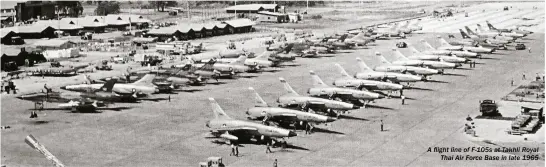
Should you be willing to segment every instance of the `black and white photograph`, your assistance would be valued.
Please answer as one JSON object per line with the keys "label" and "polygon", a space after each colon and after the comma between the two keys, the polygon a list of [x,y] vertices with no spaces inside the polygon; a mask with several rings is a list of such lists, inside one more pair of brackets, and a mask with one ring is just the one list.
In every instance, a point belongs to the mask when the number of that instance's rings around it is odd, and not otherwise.
{"label": "black and white photograph", "polygon": [[544,108],[545,104],[545,0],[280,0],[276,1],[260,0],[107,0],[58,0],[48,1],[26,0],[0,0],[1,38],[0,167],[36,167],[40,166],[73,167],[192,167],[344,167],[451,166],[456,167],[545,166]]}

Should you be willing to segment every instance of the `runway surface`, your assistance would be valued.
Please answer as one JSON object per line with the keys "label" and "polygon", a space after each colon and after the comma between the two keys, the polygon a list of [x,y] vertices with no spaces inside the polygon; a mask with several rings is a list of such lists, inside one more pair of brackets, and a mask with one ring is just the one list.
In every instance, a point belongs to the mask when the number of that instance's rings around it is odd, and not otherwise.
{"label": "runway surface", "polygon": [[[326,126],[317,126],[324,130],[308,135],[298,130],[299,136],[287,139],[289,144],[300,148],[274,149],[274,154],[266,154],[264,145],[245,145],[239,149],[242,157],[229,157],[230,146],[212,143],[204,123],[213,117],[207,98],[212,96],[232,118],[246,119],[244,111],[253,105],[253,98],[247,88],[253,86],[269,104],[273,104],[284,91],[277,77],[284,77],[299,94],[304,94],[311,85],[309,70],[313,70],[328,84],[341,75],[332,63],[341,63],[350,74],[357,72],[355,57],[360,57],[372,67],[377,62],[373,54],[376,50],[387,55],[398,40],[379,41],[366,49],[349,50],[327,57],[296,60],[296,65],[278,68],[273,71],[247,75],[236,80],[221,80],[221,84],[185,88],[187,92],[178,92],[171,101],[151,102],[146,101],[139,104],[115,104],[116,107],[128,107],[132,109],[91,114],[54,110],[41,112],[37,120],[28,119],[33,104],[10,97],[2,97],[2,125],[10,125],[12,129],[2,130],[2,163],[11,166],[41,166],[50,164],[42,155],[32,149],[23,142],[25,135],[32,134],[55,155],[68,166],[195,166],[210,156],[222,156],[227,166],[271,166],[275,158],[279,160],[279,166],[432,166],[500,166],[542,166],[545,161],[442,161],[439,154],[425,152],[430,147],[468,147],[477,145],[466,140],[461,131],[467,115],[478,115],[478,101],[485,99],[499,99],[511,91],[510,80],[520,78],[524,73],[530,76],[544,71],[544,27],[542,22],[542,30],[521,40],[533,49],[530,54],[527,50],[515,51],[512,45],[509,50],[485,55],[483,59],[476,59],[476,68],[470,68],[465,64],[462,69],[446,70],[446,75],[431,77],[435,82],[419,83],[415,84],[416,89],[406,90],[407,105],[401,105],[400,99],[381,99],[368,108],[355,110],[343,118]],[[416,42],[423,37],[434,46],[438,46],[435,39],[437,34],[447,38],[447,33],[453,33],[463,26],[479,23],[485,26],[485,20],[489,20],[493,25],[510,25],[518,23],[507,18],[520,16],[539,17],[544,15],[543,2],[539,10],[486,11],[486,14],[466,18],[457,14],[456,19],[443,21],[423,20],[424,34],[413,34],[405,41],[415,43],[419,51],[424,48]],[[381,133],[379,122],[382,118],[387,131]],[[400,49],[405,55],[410,52],[406,49]]]}

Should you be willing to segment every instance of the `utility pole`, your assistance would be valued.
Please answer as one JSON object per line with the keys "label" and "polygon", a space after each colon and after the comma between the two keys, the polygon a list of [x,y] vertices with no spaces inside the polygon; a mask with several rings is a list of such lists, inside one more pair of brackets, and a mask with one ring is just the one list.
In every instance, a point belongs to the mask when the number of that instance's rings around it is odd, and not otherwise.
{"label": "utility pole", "polygon": [[306,3],[306,12],[309,12],[309,0],[307,0]]}
{"label": "utility pole", "polygon": [[188,0],[186,5],[187,9],[186,13],[187,11],[187,16],[190,20],[191,18],[189,17],[191,17],[190,13],[189,4],[189,0]]}
{"label": "utility pole", "polygon": [[[237,18],[237,9],[235,9],[235,18]],[[235,0],[234,3],[235,3],[234,6],[238,5],[237,4],[237,0]]]}

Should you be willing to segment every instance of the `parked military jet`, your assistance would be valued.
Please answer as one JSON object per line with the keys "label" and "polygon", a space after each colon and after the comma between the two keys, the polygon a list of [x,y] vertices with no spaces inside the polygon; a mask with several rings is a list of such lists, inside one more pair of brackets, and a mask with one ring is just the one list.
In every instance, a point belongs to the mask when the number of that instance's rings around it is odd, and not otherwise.
{"label": "parked military jet", "polygon": [[464,50],[476,53],[492,53],[497,49],[493,48],[484,48],[480,46],[482,45],[477,45],[478,47],[469,46],[461,45],[452,45],[449,43],[444,39],[439,36],[438,37],[438,38],[440,45],[439,49],[448,50]]}
{"label": "parked military jet", "polygon": [[[146,74],[144,77],[137,81],[133,83],[123,84],[118,84],[114,85],[113,90],[113,92],[115,92],[119,94],[133,94],[134,92],[146,94],[147,95],[159,92],[159,91],[158,87],[153,84],[153,82],[152,82],[156,75],[154,74]],[[102,85],[103,84],[78,84],[74,85],[62,86],[61,89],[66,90],[81,92],[84,92],[90,90],[96,90],[101,89]]]}
{"label": "parked military jet", "polygon": [[398,49],[394,48],[393,47],[392,51],[395,58],[392,62],[393,65],[413,66],[418,67],[425,67],[435,69],[441,69],[443,72],[443,69],[452,69],[461,66],[456,64],[442,61],[443,60],[437,61],[431,61],[414,59],[410,59],[403,55]]}
{"label": "parked military jet", "polygon": [[501,36],[510,37],[515,38],[513,39],[521,38],[527,35],[524,34],[521,34],[513,32],[503,32],[495,30],[487,30],[484,28],[479,24],[477,24],[478,30],[484,33],[497,33],[501,35]]}
{"label": "parked military jet", "polygon": [[474,32],[467,26],[465,26],[465,28],[469,34],[470,35],[475,35],[480,38],[492,38],[498,40],[512,42],[513,42],[516,40],[512,37],[501,36],[499,33],[492,32],[486,33],[480,31],[480,29],[476,29],[476,32]]}
{"label": "parked military jet", "polygon": [[485,37],[480,37],[476,35],[469,35],[466,33],[461,29],[459,29],[460,32],[462,36],[463,40],[457,43],[449,43],[452,44],[456,44],[470,46],[477,46],[478,44],[484,47],[492,48],[501,49],[501,48],[506,50],[507,48],[506,44],[507,45],[511,41],[501,40]]}
{"label": "parked military jet", "polygon": [[380,37],[381,38],[386,38],[395,37],[404,38],[406,37],[405,33],[401,31],[401,30],[397,28],[397,25],[393,25],[393,26],[389,28],[377,29],[373,30],[373,32],[378,34]]}
{"label": "parked military jet", "polygon": [[70,66],[52,67],[32,67],[26,70],[25,71],[30,74],[36,76],[70,76],[77,75],[79,69],[80,70],[86,68],[90,65],[87,64],[83,64],[83,65]]}
{"label": "parked military jet", "polygon": [[511,32],[515,33],[522,34],[525,36],[529,34],[530,34],[534,33],[531,31],[523,30],[519,29],[519,26],[518,28],[508,29],[504,29],[496,28],[488,21],[486,21],[487,24],[489,29],[493,31],[508,33],[513,33]]}
{"label": "parked military jet", "polygon": [[308,94],[311,96],[337,100],[340,101],[349,102],[353,104],[361,106],[365,106],[368,102],[373,100],[378,99],[384,98],[384,96],[380,94],[372,92],[353,89],[334,87],[329,86],[323,82],[321,78],[313,71],[309,71],[313,82],[313,87],[308,90]]}
{"label": "parked military jet", "polygon": [[[263,53],[259,55],[254,58],[245,60],[244,65],[249,66],[258,66],[261,68],[271,67],[275,67],[279,65],[282,62],[279,60],[274,59],[276,58],[270,59],[270,56],[276,54],[275,52],[271,51],[264,51]],[[231,63],[237,60],[229,59],[220,59],[216,61],[222,63]]]}
{"label": "parked military jet", "polygon": [[333,84],[334,85],[338,87],[343,87],[356,88],[360,90],[383,90],[400,91],[402,94],[403,85],[393,83],[377,81],[371,80],[357,79],[349,75],[341,65],[336,63],[335,65],[339,70],[341,74],[341,77],[336,79]]}
{"label": "parked military jet", "polygon": [[[62,103],[58,105],[61,109],[67,108],[72,110],[73,112],[78,111],[94,112],[99,107],[104,107],[108,103],[131,101],[136,101],[136,94],[126,96],[115,93],[112,91],[115,83],[115,78],[104,83],[99,89],[92,91],[78,93],[74,92],[54,92],[49,88],[47,88],[41,92],[25,94],[17,97],[16,98],[23,100],[31,101],[35,103],[35,107],[38,107],[38,109],[43,109],[43,105],[45,102],[54,103]],[[30,118],[37,118],[37,115],[34,109],[31,114]]]}
{"label": "parked military jet", "polygon": [[448,56],[440,55],[428,55],[424,54],[419,51],[414,47],[410,45],[408,47],[412,53],[413,54],[407,57],[410,59],[424,60],[433,61],[437,61],[441,60],[446,62],[455,63],[465,63],[470,61],[470,60],[466,58],[462,58],[458,57],[455,55]]}
{"label": "parked military jet", "polygon": [[211,129],[212,135],[225,139],[229,141],[237,141],[245,139],[249,139],[254,138],[258,140],[267,141],[275,140],[277,138],[293,137],[298,135],[295,132],[285,129],[247,121],[238,120],[234,119],[227,115],[224,111],[219,105],[213,98],[209,98],[215,118],[206,122],[206,126]]}
{"label": "parked military jet", "polygon": [[394,65],[382,56],[382,54],[378,52],[374,53],[379,59],[379,65],[372,68],[376,71],[385,72],[409,73],[415,75],[419,75],[428,76],[438,74],[442,74],[442,71],[437,70],[433,69],[418,67],[408,66]]}
{"label": "parked military jet", "polygon": [[236,60],[230,63],[226,64],[219,63],[215,63],[212,68],[219,71],[232,71],[236,73],[253,72],[255,72],[259,70],[260,68],[258,64],[250,65],[245,65],[245,62],[247,58],[246,56],[238,56],[240,57]]}
{"label": "parked military jet", "polygon": [[364,33],[365,32],[360,32],[360,33],[353,37],[345,40],[347,42],[356,44],[354,45],[357,46],[363,46],[367,45],[367,44],[375,41],[375,39],[370,37],[366,37]]}
{"label": "parked military jet", "polygon": [[433,47],[427,42],[423,39],[420,40],[422,44],[426,49],[427,50],[423,51],[424,54],[437,55],[455,55],[461,57],[465,57],[474,58],[481,57],[481,54],[477,53],[470,52],[466,51],[445,50],[443,50],[437,49]]}
{"label": "parked military jet", "polygon": [[274,120],[272,121],[278,122],[282,124],[287,124],[299,122],[301,124],[305,123],[310,126],[313,126],[308,123],[325,123],[332,122],[338,119],[334,118],[336,117],[331,117],[318,114],[291,109],[276,107],[269,106],[261,97],[255,90],[254,88],[250,87],[248,88],[254,93],[255,97],[255,103],[254,107],[248,109],[246,113],[249,119],[256,120],[256,119],[260,120],[264,123],[269,120]]}
{"label": "parked military jet", "polygon": [[314,97],[303,96],[294,91],[292,87],[288,84],[284,78],[279,78],[280,82],[283,84],[284,88],[287,92],[287,93],[279,97],[277,101],[280,107],[299,107],[304,109],[309,108],[313,109],[313,111],[318,111],[334,115],[340,115],[337,113],[334,111],[339,111],[344,112],[352,109],[356,109],[360,108],[356,105],[344,102],[339,101],[320,98]]}
{"label": "parked military jet", "polygon": [[361,59],[357,57],[356,59],[359,67],[361,71],[356,73],[355,78],[359,79],[372,80],[387,81],[391,81],[394,83],[399,84],[402,82],[410,82],[427,81],[426,77],[417,76],[415,75],[398,73],[390,72],[383,72],[375,71],[366,65],[364,61]]}

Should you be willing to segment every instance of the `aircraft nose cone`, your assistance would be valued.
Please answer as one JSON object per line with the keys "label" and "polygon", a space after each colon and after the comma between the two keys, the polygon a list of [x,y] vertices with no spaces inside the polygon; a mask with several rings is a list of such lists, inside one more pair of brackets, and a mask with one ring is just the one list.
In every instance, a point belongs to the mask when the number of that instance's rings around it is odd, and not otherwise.
{"label": "aircraft nose cone", "polygon": [[337,120],[337,118],[333,117],[328,117],[326,120],[326,122],[332,122]]}
{"label": "aircraft nose cone", "polygon": [[61,86],[60,89],[65,90],[66,90],[66,86]]}
{"label": "aircraft nose cone", "polygon": [[297,136],[297,133],[293,132],[295,131],[291,131],[288,133],[288,137],[292,137]]}
{"label": "aircraft nose cone", "polygon": [[385,96],[380,94],[378,95],[378,99],[382,99],[386,97]]}

